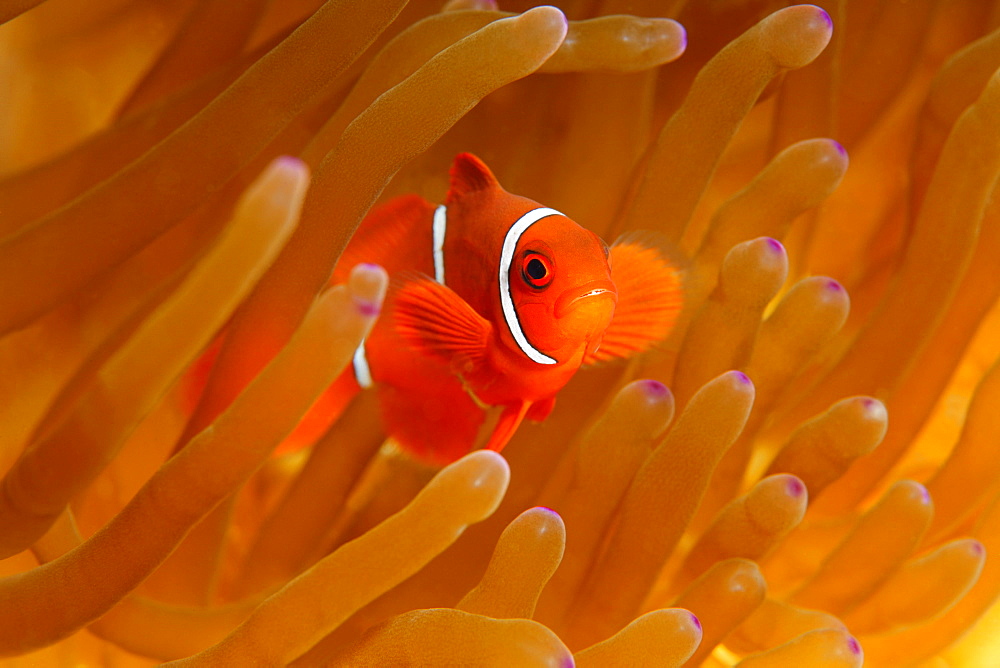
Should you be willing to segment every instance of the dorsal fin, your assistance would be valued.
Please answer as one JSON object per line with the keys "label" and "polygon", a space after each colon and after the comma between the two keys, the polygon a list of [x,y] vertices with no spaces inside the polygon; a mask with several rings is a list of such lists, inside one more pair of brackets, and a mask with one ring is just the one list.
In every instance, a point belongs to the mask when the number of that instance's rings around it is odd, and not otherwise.
{"label": "dorsal fin", "polygon": [[470,153],[460,153],[456,157],[450,170],[450,185],[445,204],[450,204],[455,201],[470,193],[489,189],[495,187],[499,187],[499,183],[488,167],[477,157]]}

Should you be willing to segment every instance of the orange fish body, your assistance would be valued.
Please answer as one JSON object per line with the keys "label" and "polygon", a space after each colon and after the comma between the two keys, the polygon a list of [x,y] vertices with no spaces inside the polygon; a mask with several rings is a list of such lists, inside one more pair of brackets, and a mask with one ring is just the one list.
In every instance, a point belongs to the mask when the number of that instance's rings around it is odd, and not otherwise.
{"label": "orange fish body", "polygon": [[417,457],[439,465],[457,459],[478,444],[490,407],[501,407],[485,446],[500,451],[524,418],[543,420],[553,408],[556,394],[583,364],[632,355],[666,336],[680,307],[681,293],[678,273],[657,251],[629,241],[609,248],[600,238],[557,211],[504,191],[488,168],[475,155],[460,154],[451,168],[451,186],[444,204],[437,206],[414,195],[399,197],[373,211],[362,224],[337,265],[331,282],[344,282],[351,267],[360,262],[381,264],[393,280],[379,319],[348,367],[306,419],[328,423],[357,391],[371,387],[377,392],[386,432]]}

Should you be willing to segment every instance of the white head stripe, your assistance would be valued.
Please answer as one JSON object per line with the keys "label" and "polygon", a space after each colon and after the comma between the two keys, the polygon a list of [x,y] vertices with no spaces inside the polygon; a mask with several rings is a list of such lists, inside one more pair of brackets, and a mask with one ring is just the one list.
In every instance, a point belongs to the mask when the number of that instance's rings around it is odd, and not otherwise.
{"label": "white head stripe", "polygon": [[557,364],[556,360],[544,354],[532,346],[528,341],[521,328],[510,290],[509,277],[510,269],[518,242],[523,233],[532,225],[543,218],[556,215],[560,216],[565,215],[558,211],[545,207],[532,210],[521,216],[507,231],[502,247],[499,268],[500,298],[504,317],[508,328],[520,349],[533,361],[540,364]]}
{"label": "white head stripe", "polygon": [[434,213],[432,230],[433,238],[433,256],[435,279],[438,283],[445,284],[444,269],[444,260],[443,247],[445,236],[447,220],[446,213],[446,207],[441,205],[436,208]]}
{"label": "white head stripe", "polygon": [[355,378],[361,388],[364,389],[370,388],[373,384],[373,380],[371,376],[370,369],[367,362],[365,350],[365,340],[363,339],[354,352],[353,361],[353,366]]}

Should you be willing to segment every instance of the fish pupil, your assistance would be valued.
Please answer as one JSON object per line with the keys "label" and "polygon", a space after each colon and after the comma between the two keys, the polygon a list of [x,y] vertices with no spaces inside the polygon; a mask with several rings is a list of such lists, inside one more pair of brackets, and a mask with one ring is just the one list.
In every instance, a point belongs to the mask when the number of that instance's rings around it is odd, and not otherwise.
{"label": "fish pupil", "polygon": [[536,252],[528,251],[525,254],[521,268],[521,274],[523,279],[527,285],[536,290],[544,290],[551,282],[553,277],[550,263],[546,257]]}
{"label": "fish pupil", "polygon": [[537,258],[533,258],[527,263],[526,272],[531,279],[538,280],[543,279],[547,272],[546,268],[542,262]]}

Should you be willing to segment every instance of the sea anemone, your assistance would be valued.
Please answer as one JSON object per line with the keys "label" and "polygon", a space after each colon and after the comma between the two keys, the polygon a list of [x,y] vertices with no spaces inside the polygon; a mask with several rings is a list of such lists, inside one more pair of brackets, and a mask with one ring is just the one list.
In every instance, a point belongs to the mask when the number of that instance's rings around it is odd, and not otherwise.
{"label": "sea anemone", "polygon": [[[1000,164],[1000,3],[840,2],[790,6],[776,0],[577,1],[537,8],[516,0],[498,10],[493,0],[333,1],[19,0],[0,7],[0,73],[9,92],[0,116],[0,350],[4,381],[0,385],[0,651],[14,665],[291,664],[846,666],[979,665],[997,654],[1000,530],[998,313],[1000,224],[994,190]],[[382,439],[374,397],[360,394],[312,445],[294,454],[273,454],[339,372],[378,315],[388,282],[380,267],[359,264],[344,285],[327,286],[332,267],[371,205],[409,191],[440,201],[452,157],[463,150],[481,155],[508,189],[557,208],[610,240],[626,233],[652,239],[685,269],[685,307],[671,336],[642,358],[578,372],[544,423],[523,425],[502,455],[480,450],[437,470]]]}

